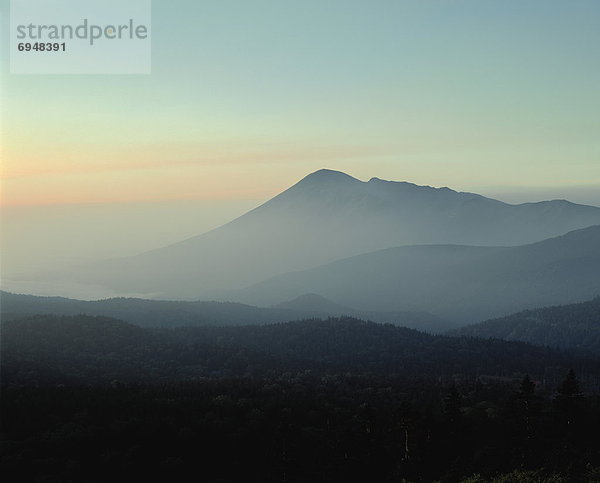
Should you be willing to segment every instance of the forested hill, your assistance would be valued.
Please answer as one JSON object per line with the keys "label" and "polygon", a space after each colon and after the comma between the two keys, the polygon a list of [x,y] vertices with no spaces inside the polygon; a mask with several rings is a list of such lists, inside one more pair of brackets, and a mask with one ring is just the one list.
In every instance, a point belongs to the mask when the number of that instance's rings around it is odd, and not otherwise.
{"label": "forested hill", "polygon": [[328,368],[397,373],[416,378],[423,376],[434,377],[458,374],[473,376],[484,374],[509,376],[522,372],[536,373],[541,376],[551,369],[552,363],[561,366],[580,363],[577,357],[522,343],[429,335],[415,330],[346,318],[330,318],[326,320],[316,319],[264,326],[213,328],[182,328],[173,330],[179,342],[198,340],[223,347],[244,347],[256,351],[264,350],[285,358],[315,361]]}
{"label": "forested hill", "polygon": [[74,315],[83,314],[111,317],[143,327],[222,326],[269,324],[316,317],[339,316],[344,315],[418,329],[423,331],[442,332],[456,326],[442,319],[423,312],[398,311],[392,312],[363,312],[336,305],[317,295],[300,297],[276,307],[260,307],[233,302],[152,300],[136,298],[113,298],[91,301],[87,301],[58,297],[46,297],[11,293],[0,290],[0,308],[4,319],[40,314]]}
{"label": "forested hill", "polygon": [[452,335],[472,336],[482,338],[495,338],[514,341],[522,341],[534,344],[562,348],[582,350],[600,354],[600,296],[590,301],[576,304],[562,305],[522,311],[509,316],[486,321],[453,331]]}
{"label": "forested hill", "polygon": [[85,314],[115,318],[143,327],[167,327],[191,325],[238,325],[279,322],[292,319],[299,315],[291,310],[265,308],[236,303],[204,301],[180,301],[154,300],[121,297],[91,301],[86,301],[60,297],[49,297],[19,294],[0,291],[1,309],[3,314],[9,316],[45,314],[75,315]]}
{"label": "forested hill", "polygon": [[483,375],[520,378],[526,372],[553,385],[571,366],[597,379],[600,375],[600,365],[570,354],[522,343],[427,335],[414,330],[344,318],[318,319],[262,326],[211,328],[145,329],[105,317],[46,315],[6,321],[2,328],[2,383],[105,383],[114,380],[153,383],[177,380],[197,380],[214,377],[262,376],[309,369],[317,372],[395,374],[405,379],[433,379],[458,376],[473,378]]}

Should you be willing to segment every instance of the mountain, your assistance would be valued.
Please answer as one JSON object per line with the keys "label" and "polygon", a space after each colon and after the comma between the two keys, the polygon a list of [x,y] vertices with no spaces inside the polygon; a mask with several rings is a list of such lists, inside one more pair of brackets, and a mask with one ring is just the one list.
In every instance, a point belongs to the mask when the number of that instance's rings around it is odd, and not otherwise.
{"label": "mountain", "polygon": [[442,332],[454,327],[442,319],[426,313],[397,312],[387,313],[374,311],[362,312],[335,304],[315,294],[308,294],[274,307],[258,307],[239,303],[206,301],[178,301],[150,300],[135,298],[116,298],[93,301],[84,301],[60,297],[44,297],[16,294],[0,291],[0,306],[3,321],[29,315],[55,314],[60,315],[75,315],[84,314],[117,318],[141,327],[225,326],[254,325],[284,322],[306,318],[348,315],[378,322],[408,327],[431,332]]}
{"label": "mountain", "polygon": [[575,349],[600,354],[600,296],[590,301],[580,303],[540,308],[531,310],[527,310],[504,317],[490,320],[456,330],[451,334],[456,335],[522,341],[534,344],[567,349]]}
{"label": "mountain", "polygon": [[364,182],[338,171],[318,170],[257,208],[225,225],[211,231],[166,247],[131,257],[109,260],[82,268],[75,273],[62,274],[63,281],[105,286],[121,293],[145,293],[151,298],[173,298],[182,299],[213,298],[219,291],[243,287],[282,273],[311,268],[339,259],[390,247],[419,244],[458,244],[488,246],[508,246],[535,242],[581,228],[600,223],[600,208],[575,204],[562,200],[512,205],[471,193],[456,192],[448,188],[435,188],[403,182],[386,181],[376,178]]}
{"label": "mountain", "polygon": [[315,292],[339,304],[352,306],[362,310],[394,311],[399,310],[424,311],[465,324],[506,314],[531,307],[578,302],[590,299],[600,293],[600,226],[593,226],[540,242],[516,247],[481,247],[450,245],[428,245],[391,248],[344,259],[312,269],[282,275],[230,294],[231,298],[249,303],[266,304],[288,299],[307,292]]}

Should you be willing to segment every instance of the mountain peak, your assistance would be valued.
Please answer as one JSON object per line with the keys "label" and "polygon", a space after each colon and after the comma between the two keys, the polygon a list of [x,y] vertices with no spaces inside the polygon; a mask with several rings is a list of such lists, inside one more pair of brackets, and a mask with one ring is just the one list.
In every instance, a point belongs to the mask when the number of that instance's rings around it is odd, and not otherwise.
{"label": "mountain peak", "polygon": [[351,189],[357,186],[365,184],[361,181],[343,172],[329,169],[320,169],[306,176],[290,188],[274,198],[273,200],[292,195],[304,195],[317,192],[325,192]]}
{"label": "mountain peak", "polygon": [[313,182],[359,182],[361,181],[343,172],[329,169],[322,168],[308,175],[301,180],[300,183],[303,183],[308,181]]}

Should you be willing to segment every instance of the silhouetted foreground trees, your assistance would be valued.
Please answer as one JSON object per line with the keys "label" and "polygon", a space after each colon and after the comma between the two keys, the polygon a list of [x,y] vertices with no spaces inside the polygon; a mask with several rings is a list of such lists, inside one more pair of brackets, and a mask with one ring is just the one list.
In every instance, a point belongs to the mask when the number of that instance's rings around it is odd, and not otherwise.
{"label": "silhouetted foreground trees", "polygon": [[258,328],[150,331],[109,319],[83,317],[39,317],[8,323],[2,327],[2,437],[0,473],[11,481],[77,482],[132,481],[188,481],[220,482],[233,481],[267,482],[374,481],[507,481],[594,481],[600,474],[600,401],[595,387],[600,368],[597,362],[522,344],[464,339],[433,337],[413,331],[343,319],[303,322]]}

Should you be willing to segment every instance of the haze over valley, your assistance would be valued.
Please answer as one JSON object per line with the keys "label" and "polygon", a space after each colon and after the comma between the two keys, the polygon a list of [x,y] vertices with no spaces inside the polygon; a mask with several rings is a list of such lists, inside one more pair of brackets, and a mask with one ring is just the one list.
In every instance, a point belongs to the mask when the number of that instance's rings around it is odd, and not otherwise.
{"label": "haze over valley", "polygon": [[[364,182],[338,171],[323,169],[310,174],[269,201],[222,226],[171,245],[124,258],[115,258],[40,274],[39,282],[50,287],[50,292],[38,291],[39,295],[53,295],[51,286],[67,288],[61,294],[77,298],[83,292],[101,291],[95,298],[120,295],[167,300],[218,300],[268,308],[313,294],[342,310],[316,310],[313,306],[288,317],[277,315],[277,321],[319,315],[350,315],[437,331],[540,306],[584,301],[600,294],[600,208],[558,200],[512,205],[475,194],[374,178]],[[427,314],[410,321],[403,314]],[[21,293],[18,282],[7,290]]]}
{"label": "haze over valley", "polygon": [[[251,297],[254,288],[244,288],[285,273],[314,268],[337,260],[383,249],[414,245],[451,245],[501,247],[529,244],[600,223],[600,208],[575,204],[562,200],[511,205],[475,194],[372,178],[367,183],[337,171],[319,170],[250,212],[216,229],[168,246],[133,256],[84,265],[69,271],[56,271],[50,274],[49,282],[103,288],[105,293],[144,296],[148,298],[202,300],[220,299],[270,305],[313,292],[358,310],[405,310],[430,311],[411,296],[403,300],[401,291],[393,295],[394,302],[388,297],[381,308],[382,299],[368,301],[368,290],[360,297],[344,298],[323,286],[323,280],[291,290]],[[414,274],[423,274],[433,259],[425,254],[428,250],[441,260],[440,252],[449,248],[414,249],[423,257],[411,261]],[[543,304],[550,296],[537,295],[524,303]],[[575,290],[571,297],[588,298],[594,287],[589,287],[580,294]],[[482,250],[462,248],[465,253],[493,253],[494,249]],[[508,309],[525,308],[508,303]]]}

